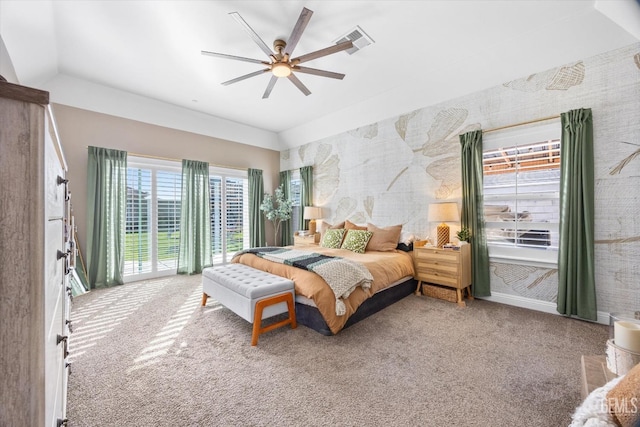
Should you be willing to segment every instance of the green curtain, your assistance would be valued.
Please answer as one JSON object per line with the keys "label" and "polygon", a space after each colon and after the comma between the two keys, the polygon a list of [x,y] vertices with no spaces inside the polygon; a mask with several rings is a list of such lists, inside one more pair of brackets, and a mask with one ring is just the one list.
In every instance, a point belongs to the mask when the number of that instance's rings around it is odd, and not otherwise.
{"label": "green curtain", "polygon": [[265,227],[265,220],[260,209],[264,192],[263,175],[263,171],[258,169],[248,169],[249,210],[250,244],[251,248],[258,247],[262,247],[266,246]]}
{"label": "green curtain", "polygon": [[299,216],[300,220],[299,229],[302,230],[308,230],[308,220],[304,220],[304,207],[313,205],[313,166],[305,166],[300,168],[301,184],[301,212]]}
{"label": "green curtain", "polygon": [[181,202],[180,235],[178,265],[177,274],[194,274],[201,273],[203,269],[212,265],[210,198],[209,169],[209,164],[205,162],[186,160],[182,160],[182,179]]}
{"label": "green curtain", "polygon": [[87,278],[91,289],[108,287],[123,284],[124,256],[124,238],[126,215],[126,188],[127,152],[90,146],[88,150],[87,189]]}
{"label": "green curtain", "polygon": [[469,228],[472,253],[472,263],[473,293],[475,297],[490,296],[489,258],[484,227],[483,198],[482,137],[482,131],[478,130],[469,132],[459,136],[461,145],[462,191],[462,203],[461,226]]}
{"label": "green curtain", "polygon": [[561,114],[562,133],[561,142],[560,213],[558,263],[558,286],[557,311],[562,314],[573,315],[590,320],[597,320],[597,312],[594,273],[594,171],[592,109],[578,109]]}
{"label": "green curtain", "polygon": [[[290,220],[282,221],[280,230],[281,236],[281,246],[287,246],[293,244],[293,223],[292,219],[288,219]],[[291,171],[281,171],[279,175],[280,180],[280,184],[283,188],[284,198],[287,200],[291,199]]]}

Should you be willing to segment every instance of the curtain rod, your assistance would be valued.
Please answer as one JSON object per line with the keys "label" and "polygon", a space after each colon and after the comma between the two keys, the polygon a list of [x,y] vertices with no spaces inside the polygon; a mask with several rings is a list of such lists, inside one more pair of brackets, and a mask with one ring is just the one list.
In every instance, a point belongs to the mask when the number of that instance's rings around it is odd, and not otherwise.
{"label": "curtain rod", "polygon": [[[183,161],[180,159],[170,158],[143,154],[128,152],[127,153],[128,156],[138,157],[150,159],[177,162],[181,163]],[[224,168],[238,170],[247,171],[248,168],[237,167],[231,166],[221,165],[209,163],[209,166]],[[87,150],[89,147],[87,145]]]}
{"label": "curtain rod", "polygon": [[483,134],[493,132],[500,130],[531,124],[555,119],[560,118],[560,115],[553,115],[555,116],[550,116],[542,118],[529,121],[523,122],[518,123],[504,126],[490,129],[485,131],[484,129],[482,132]]}

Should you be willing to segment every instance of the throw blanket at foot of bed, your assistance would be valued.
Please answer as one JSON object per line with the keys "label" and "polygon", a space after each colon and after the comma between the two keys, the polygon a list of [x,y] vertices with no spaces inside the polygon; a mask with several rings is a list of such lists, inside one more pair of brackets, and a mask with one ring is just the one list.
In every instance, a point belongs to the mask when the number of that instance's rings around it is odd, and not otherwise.
{"label": "throw blanket at foot of bed", "polygon": [[373,278],[368,269],[361,264],[347,259],[292,249],[273,247],[265,247],[244,250],[235,256],[245,253],[252,253],[267,260],[284,264],[314,272],[323,278],[332,290],[336,298],[336,315],[341,316],[347,312],[342,298],[347,298],[356,287],[360,286],[364,289],[370,289]]}

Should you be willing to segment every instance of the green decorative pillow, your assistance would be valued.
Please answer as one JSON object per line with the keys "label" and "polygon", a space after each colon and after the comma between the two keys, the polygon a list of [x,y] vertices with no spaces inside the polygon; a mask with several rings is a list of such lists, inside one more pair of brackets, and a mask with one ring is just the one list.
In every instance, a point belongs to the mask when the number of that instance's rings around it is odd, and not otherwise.
{"label": "green decorative pillow", "polygon": [[357,253],[364,253],[368,242],[373,234],[373,232],[362,230],[349,229],[342,244],[341,248],[350,250]]}
{"label": "green decorative pillow", "polygon": [[341,246],[343,237],[345,233],[345,229],[327,229],[322,237],[321,243],[321,247],[330,248],[340,248]]}

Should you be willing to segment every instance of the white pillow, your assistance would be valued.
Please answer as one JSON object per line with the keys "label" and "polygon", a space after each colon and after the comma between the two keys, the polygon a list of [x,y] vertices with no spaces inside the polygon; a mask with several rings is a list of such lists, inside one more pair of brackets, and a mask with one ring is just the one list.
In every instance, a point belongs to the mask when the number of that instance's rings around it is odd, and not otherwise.
{"label": "white pillow", "polygon": [[416,240],[415,235],[409,232],[404,232],[403,230],[400,235],[398,243],[402,243],[408,246],[409,245]]}

